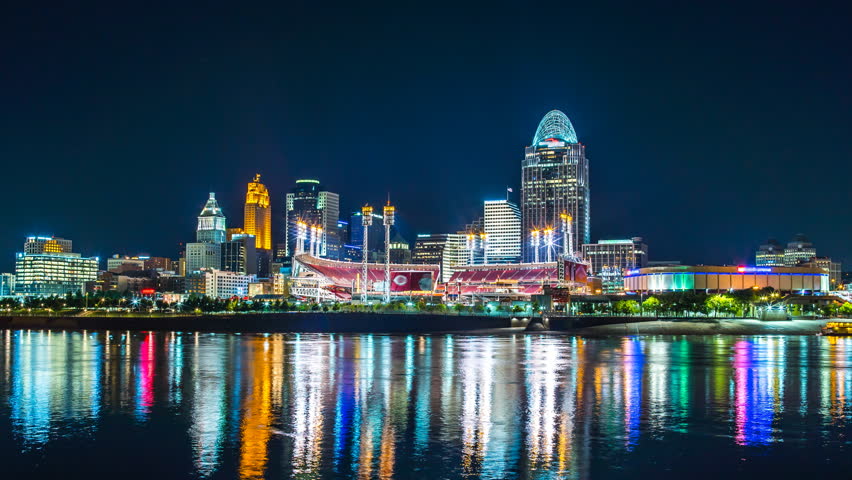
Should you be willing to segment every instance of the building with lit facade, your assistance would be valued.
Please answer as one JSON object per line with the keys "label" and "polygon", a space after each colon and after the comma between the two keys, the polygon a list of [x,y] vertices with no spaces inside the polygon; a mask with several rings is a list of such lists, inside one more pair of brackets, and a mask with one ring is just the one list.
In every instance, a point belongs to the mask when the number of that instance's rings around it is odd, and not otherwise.
{"label": "building with lit facade", "polygon": [[484,201],[483,229],[486,237],[484,257],[489,264],[519,263],[521,258],[522,240],[522,224],[520,208],[516,204],[507,200]]}
{"label": "building with lit facade", "polygon": [[195,242],[186,244],[186,264],[185,269],[187,274],[198,271],[205,268],[221,269],[222,253],[222,244],[204,243]]}
{"label": "building with lit facade", "polygon": [[591,243],[590,234],[590,206],[589,169],[584,146],[580,143],[568,117],[562,111],[554,110],[547,113],[538,126],[531,145],[527,147],[522,165],[521,210],[523,225],[522,257],[524,262],[534,262],[534,249],[531,244],[532,232],[552,228],[558,230],[561,226],[561,215],[566,213],[572,217],[572,251],[579,252],[579,245]]}
{"label": "building with lit facade", "polygon": [[131,257],[116,254],[107,259],[107,270],[115,272],[115,271],[136,270],[144,270],[146,258],[137,256]]}
{"label": "building with lit facade", "polygon": [[397,232],[396,232],[390,240],[389,251],[390,259],[390,263],[399,264],[408,264],[412,263],[412,254],[409,242],[405,239]]}
{"label": "building with lit facade", "polygon": [[245,234],[236,234],[232,236],[230,241],[223,242],[221,245],[221,270],[243,274],[243,275],[250,274],[256,275],[259,268],[259,263],[255,246],[256,240],[253,235]]}
{"label": "building with lit facade", "polygon": [[260,182],[260,175],[256,174],[252,182],[248,183],[244,213],[244,221],[243,234],[255,237],[255,247],[257,268],[255,272],[262,277],[267,277],[269,273],[269,264],[273,260],[272,243],[272,218],[269,193],[266,186]]}
{"label": "building with lit facade", "polygon": [[245,234],[254,236],[257,249],[271,251],[272,247],[272,234],[270,198],[267,188],[263,183],[260,183],[260,175],[256,174],[252,182],[248,183],[244,213],[244,225],[243,229]]}
{"label": "building with lit facade", "polygon": [[322,237],[320,241],[319,256],[336,259],[341,256],[342,244],[338,234],[339,206],[339,195],[325,190],[318,180],[310,179],[296,180],[296,186],[286,195],[285,212],[285,254],[287,258],[295,254],[297,235],[297,222],[303,222],[310,226],[322,227]]}
{"label": "building with lit facade", "polygon": [[72,240],[49,236],[30,236],[26,238],[24,246],[23,253],[28,254],[72,253]]}
{"label": "building with lit facade", "polygon": [[454,272],[467,265],[468,261],[468,255],[465,248],[466,242],[466,234],[418,234],[412,253],[412,263],[422,265],[440,265],[440,280],[443,284],[448,281]]}
{"label": "building with lit facade", "polygon": [[624,277],[625,290],[629,292],[645,293],[681,291],[723,292],[750,289],[760,289],[770,287],[779,292],[788,293],[824,293],[830,291],[829,274],[820,268],[793,267],[707,266],[672,266],[640,268],[628,271]]}
{"label": "building with lit facade", "polygon": [[755,262],[756,266],[785,266],[784,249],[781,244],[774,239],[769,239],[766,243],[761,245],[755,255]]}
{"label": "building with lit facade", "polygon": [[833,290],[842,288],[842,280],[841,263],[833,261],[830,257],[813,257],[808,261],[799,263],[798,266],[822,269],[829,274],[829,280],[832,291]]}
{"label": "building with lit facade", "polygon": [[5,296],[12,296],[15,292],[15,275],[10,273],[0,273],[0,297]]}
{"label": "building with lit facade", "polygon": [[816,251],[813,245],[804,234],[797,234],[790,243],[789,241],[784,251],[784,262],[785,266],[795,266],[803,262],[808,262],[811,258],[816,257]]}
{"label": "building with lit facade", "polygon": [[[379,261],[379,256],[383,253],[384,249],[383,243],[384,235],[383,216],[374,213],[372,224],[366,228],[368,229],[368,243],[369,261]],[[347,245],[353,248],[360,252],[364,249],[363,242],[364,227],[363,223],[362,212],[359,211],[352,214],[348,225],[349,229],[349,240]],[[362,261],[361,252],[357,253],[358,257],[353,261]],[[354,250],[344,255],[347,256],[356,253]]]}
{"label": "building with lit facade", "polygon": [[[53,243],[51,238],[42,242],[45,237],[28,237],[25,246],[25,250],[40,251],[44,253],[32,253],[22,252],[17,254],[15,265],[15,291],[27,295],[63,295],[70,292],[78,292],[84,289],[86,282],[93,282],[97,280],[99,258],[95,257],[83,257],[79,254],[68,251],[52,252],[55,246],[66,245],[59,248],[70,248],[71,240]],[[34,247],[34,245],[44,245],[45,247]]]}
{"label": "building with lit facade", "polygon": [[196,242],[201,242],[218,244],[226,241],[226,219],[215,198],[215,193],[211,192],[206,203],[198,217],[196,237]]}
{"label": "building with lit facade", "polygon": [[582,244],[582,258],[590,263],[591,269],[591,275],[601,279],[602,293],[619,293],[624,291],[624,273],[629,270],[646,267],[648,260],[648,249],[640,236],[628,239],[599,240],[596,244]]}
{"label": "building with lit facade", "polygon": [[218,270],[205,270],[203,273],[205,284],[205,295],[210,297],[219,298],[244,297],[248,295],[248,285],[257,281],[256,275],[245,275],[235,272],[229,272]]}
{"label": "building with lit facade", "polygon": [[221,244],[226,241],[226,219],[215,198],[215,194],[211,192],[207,201],[198,217],[196,236],[196,242],[187,243],[185,253],[187,274],[206,268],[213,269],[221,269]]}

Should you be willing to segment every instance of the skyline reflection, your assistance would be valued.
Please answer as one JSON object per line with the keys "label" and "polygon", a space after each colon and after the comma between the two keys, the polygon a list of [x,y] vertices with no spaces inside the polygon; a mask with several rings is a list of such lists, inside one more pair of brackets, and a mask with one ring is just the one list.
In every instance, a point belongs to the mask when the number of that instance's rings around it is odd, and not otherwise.
{"label": "skyline reflection", "polygon": [[169,444],[186,449],[189,474],[197,478],[525,478],[590,478],[596,472],[630,462],[646,447],[685,440],[685,434],[697,434],[717,451],[760,454],[806,435],[817,435],[827,447],[846,438],[852,387],[852,339],[804,337],[637,337],[591,338],[526,335],[490,336],[428,335],[236,335],[189,333],[72,332],[66,331],[0,331],[1,422],[8,426],[0,437],[1,444],[25,452],[48,452],[51,444],[82,439],[118,443],[131,441],[116,431],[114,424],[128,425],[155,450],[160,435],[167,435]]}

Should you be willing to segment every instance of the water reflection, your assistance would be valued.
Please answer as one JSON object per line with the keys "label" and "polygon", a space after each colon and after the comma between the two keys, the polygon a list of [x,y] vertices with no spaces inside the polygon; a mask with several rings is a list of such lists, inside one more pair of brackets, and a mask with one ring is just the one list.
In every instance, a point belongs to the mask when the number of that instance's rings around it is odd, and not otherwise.
{"label": "water reflection", "polygon": [[[0,335],[0,420],[12,426],[0,434],[0,446],[44,453],[43,461],[61,463],[64,458],[47,448],[52,443],[86,438],[117,446],[131,441],[122,431],[102,426],[107,422],[129,422],[136,430],[133,438],[156,450],[159,441],[185,446],[192,475],[198,478],[587,478],[621,469],[642,456],[642,449],[693,448],[696,456],[709,449],[745,459],[752,450],[765,457],[784,442],[817,435],[829,459],[846,444],[852,385],[852,339],[803,337],[632,337],[601,339],[542,336],[223,335],[192,333],[2,331]],[[30,469],[26,456],[14,468]]]}

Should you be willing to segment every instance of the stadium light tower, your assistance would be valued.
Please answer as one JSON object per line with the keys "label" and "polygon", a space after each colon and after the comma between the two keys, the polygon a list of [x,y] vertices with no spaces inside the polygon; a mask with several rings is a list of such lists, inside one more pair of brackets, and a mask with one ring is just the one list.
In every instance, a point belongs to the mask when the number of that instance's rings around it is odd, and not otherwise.
{"label": "stadium light tower", "polygon": [[305,253],[305,242],[307,238],[307,227],[306,223],[302,221],[297,221],[297,240],[296,253],[301,254]]}
{"label": "stadium light tower", "polygon": [[534,263],[539,263],[540,238],[540,232],[537,230],[532,230],[531,235],[531,244],[533,248],[534,254]]}
{"label": "stadium light tower", "polygon": [[316,252],[317,229],[317,225],[311,225],[310,230],[310,256],[316,256],[315,252]]}
{"label": "stadium light tower", "polygon": [[544,241],[546,249],[546,260],[548,263],[552,262],[552,256],[554,249],[554,228],[549,227],[544,230]]}
{"label": "stadium light tower", "polygon": [[468,233],[466,236],[466,248],[469,253],[469,265],[474,265],[474,252],[475,248],[476,236],[472,233]]}
{"label": "stadium light tower", "polygon": [[388,203],[383,210],[383,221],[385,229],[385,293],[384,297],[385,303],[390,303],[390,231],[395,221],[395,207]]}
{"label": "stadium light tower", "polygon": [[368,236],[369,228],[372,224],[373,207],[366,205],[362,208],[363,243],[362,244],[362,290],[361,297],[362,303],[367,303],[368,276]]}
{"label": "stadium light tower", "polygon": [[574,257],[573,248],[572,216],[566,213],[562,213],[560,217],[562,218],[563,255],[567,257]]}

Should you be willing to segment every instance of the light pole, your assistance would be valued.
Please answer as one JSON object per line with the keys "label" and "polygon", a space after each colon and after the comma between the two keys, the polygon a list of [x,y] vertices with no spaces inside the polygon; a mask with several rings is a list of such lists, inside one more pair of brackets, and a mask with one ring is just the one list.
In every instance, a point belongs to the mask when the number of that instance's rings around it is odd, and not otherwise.
{"label": "light pole", "polygon": [[369,227],[372,226],[373,214],[373,208],[366,204],[362,209],[363,242],[362,245],[362,287],[361,300],[365,305],[367,302],[368,276],[368,258],[369,254],[368,245],[368,239]]}
{"label": "light pole", "polygon": [[531,233],[532,238],[531,239],[531,244],[533,248],[534,254],[534,263],[539,263],[540,236],[540,232],[537,230],[533,230]]}
{"label": "light pole", "polygon": [[395,208],[388,203],[383,209],[383,222],[385,229],[385,293],[384,297],[385,303],[390,303],[390,232],[391,228],[394,224],[395,218]]}

